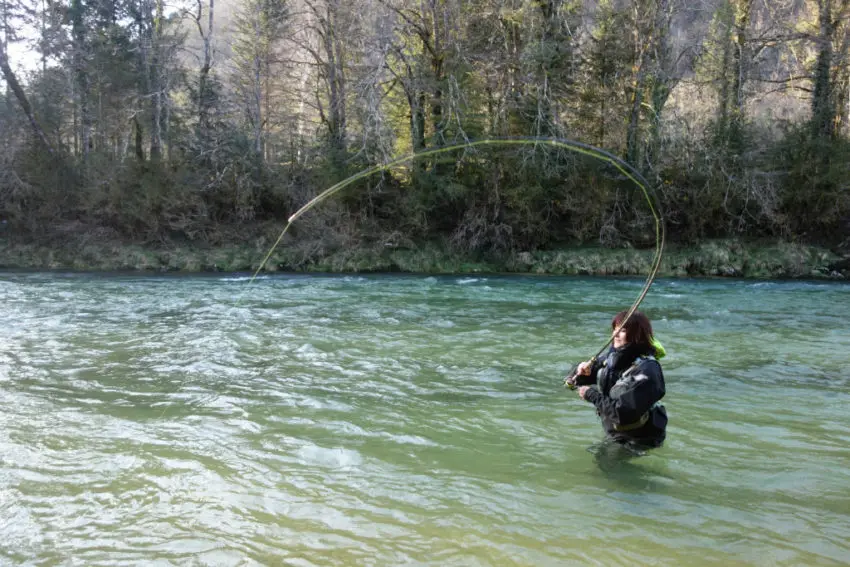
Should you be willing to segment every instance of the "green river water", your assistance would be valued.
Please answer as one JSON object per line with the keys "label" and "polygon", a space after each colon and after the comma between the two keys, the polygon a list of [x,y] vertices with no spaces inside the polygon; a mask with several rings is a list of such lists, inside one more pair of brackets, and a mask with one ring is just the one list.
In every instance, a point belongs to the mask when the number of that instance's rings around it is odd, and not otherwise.
{"label": "green river water", "polygon": [[248,284],[248,277],[175,277],[0,273],[0,565],[838,565],[850,562],[850,286],[832,283],[664,280],[655,283],[643,306],[669,353],[664,362],[670,423],[666,446],[631,461],[601,460],[592,451],[603,435],[593,408],[561,385],[568,367],[602,347],[612,313],[630,305],[644,282],[635,279],[384,276],[272,276]]}

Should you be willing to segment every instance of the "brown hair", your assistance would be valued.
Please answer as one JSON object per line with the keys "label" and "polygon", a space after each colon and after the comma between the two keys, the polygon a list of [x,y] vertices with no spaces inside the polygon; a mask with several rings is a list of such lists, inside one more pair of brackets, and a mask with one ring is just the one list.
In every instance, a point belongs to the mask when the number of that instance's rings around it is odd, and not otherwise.
{"label": "brown hair", "polygon": [[[628,342],[635,344],[646,346],[652,346],[653,333],[652,326],[648,317],[639,311],[635,311],[628,319],[623,327],[625,329]],[[628,311],[621,311],[612,318],[612,330],[618,329],[628,313]]]}

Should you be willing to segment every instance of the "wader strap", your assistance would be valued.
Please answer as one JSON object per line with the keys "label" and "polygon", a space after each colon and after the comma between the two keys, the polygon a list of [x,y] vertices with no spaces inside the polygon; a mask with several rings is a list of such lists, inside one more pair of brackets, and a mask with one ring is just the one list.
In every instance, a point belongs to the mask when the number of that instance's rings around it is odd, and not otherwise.
{"label": "wader strap", "polygon": [[657,402],[652,405],[650,409],[641,416],[636,422],[628,424],[622,425],[614,425],[614,430],[620,432],[625,431],[629,431],[637,429],[643,426],[648,422],[652,412],[655,409],[664,406],[661,403]]}
{"label": "wader strap", "polygon": [[639,419],[639,420],[633,423],[622,425],[614,425],[614,430],[620,432],[625,431],[629,431],[637,429],[641,427],[647,423],[650,416],[650,412],[645,412]]}

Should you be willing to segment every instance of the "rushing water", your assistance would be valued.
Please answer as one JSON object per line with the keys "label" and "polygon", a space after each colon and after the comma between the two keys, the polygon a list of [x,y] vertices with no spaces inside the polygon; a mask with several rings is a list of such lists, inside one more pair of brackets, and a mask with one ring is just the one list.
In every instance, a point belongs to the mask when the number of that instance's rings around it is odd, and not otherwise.
{"label": "rushing water", "polygon": [[670,355],[664,360],[670,424],[666,446],[632,461],[600,461],[590,450],[603,436],[593,409],[560,384],[568,365],[592,354],[604,343],[610,315],[634,301],[643,281],[615,279],[387,276],[361,277],[276,276],[247,283],[247,278],[0,274],[0,564],[126,565],[131,564],[446,565],[681,564],[830,565],[850,561],[850,286],[824,283],[667,280],[656,283],[643,305]]}

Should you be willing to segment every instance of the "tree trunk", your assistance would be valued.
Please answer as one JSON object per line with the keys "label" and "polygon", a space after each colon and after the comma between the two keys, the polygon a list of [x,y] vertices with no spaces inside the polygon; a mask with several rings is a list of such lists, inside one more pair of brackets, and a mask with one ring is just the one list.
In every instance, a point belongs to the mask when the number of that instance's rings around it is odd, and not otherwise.
{"label": "tree trunk", "polygon": [[[151,65],[150,61],[152,36],[151,28],[152,20],[151,0],[139,0],[139,9],[136,15],[139,41],[140,43],[139,50],[140,64],[144,90],[141,94],[140,106],[144,104],[144,100],[152,95],[152,88]],[[138,118],[133,117],[136,124],[136,154],[139,159],[143,159],[144,153],[139,151],[141,142],[139,136],[142,129],[140,124],[138,124]]]}
{"label": "tree trunk", "polygon": [[837,77],[835,82],[836,106],[835,131],[836,135],[847,135],[850,131],[850,100],[850,73],[846,67]]}
{"label": "tree trunk", "polygon": [[[850,136],[850,21],[844,25],[844,36],[836,52],[836,59],[839,63],[835,74],[833,92],[834,90],[834,102],[836,115],[835,120],[835,135],[842,135],[842,129]],[[842,10],[850,10],[850,0],[845,0]]]}
{"label": "tree trunk", "polygon": [[[443,92],[442,87],[445,80],[444,73],[444,61],[443,44],[441,36],[441,29],[437,7],[438,0],[430,0],[430,31],[430,50],[431,58],[430,62],[434,83],[434,90],[431,101],[431,115],[435,142],[436,146],[445,144],[443,117]],[[425,15],[423,8],[423,16]]]}
{"label": "tree trunk", "polygon": [[151,63],[150,67],[151,89],[150,93],[152,107],[150,157],[154,162],[162,158],[162,121],[163,95],[162,74],[160,56],[162,33],[163,5],[162,0],[155,0],[156,4],[151,31]]}
{"label": "tree trunk", "polygon": [[264,142],[263,145],[263,158],[266,163],[269,163],[271,159],[271,145],[266,134],[270,130],[271,119],[271,51],[269,48],[264,55],[264,106],[265,106],[263,115],[262,124]]}
{"label": "tree trunk", "polygon": [[36,120],[34,113],[25,93],[17,79],[9,63],[4,45],[0,41],[0,68],[6,81],[8,86],[14,94],[28,120],[35,135],[42,143],[49,153],[53,154],[54,151],[43,130]]}
{"label": "tree trunk", "polygon": [[604,96],[599,97],[600,103],[600,112],[598,136],[598,146],[604,149],[605,145],[606,125],[606,107],[607,97],[603,95]]}
{"label": "tree trunk", "polygon": [[753,0],[739,0],[736,7],[735,22],[736,39],[731,58],[732,62],[731,74],[732,78],[732,91],[733,95],[730,122],[730,134],[733,141],[739,141],[745,113],[744,107],[745,101],[743,89],[747,71],[746,66],[748,62],[747,51],[747,45],[748,31],[752,9]]}
{"label": "tree trunk", "polygon": [[164,139],[166,151],[166,161],[171,164],[172,161],[172,149],[170,124],[171,112],[171,100],[169,95],[170,89],[169,81],[166,81],[163,97],[164,101],[164,117],[163,121],[164,127]]}
{"label": "tree trunk", "polygon": [[214,18],[214,0],[209,0],[207,33],[204,33],[200,23],[200,7],[199,10],[197,23],[203,42],[203,62],[199,73],[198,94],[198,120],[201,131],[206,131],[209,127],[209,122],[210,96],[207,91],[208,79],[211,70],[212,62],[212,49]]}
{"label": "tree trunk", "polygon": [[[337,67],[336,77],[337,83],[338,104],[337,115],[339,122],[339,130],[340,134],[338,142],[340,150],[344,150],[347,142],[347,87],[344,48],[336,29],[333,34],[334,52],[334,60]],[[339,16],[339,1],[334,4],[335,15],[334,20],[338,22]]]}
{"label": "tree trunk", "polygon": [[823,138],[832,138],[834,131],[834,110],[831,99],[832,91],[831,71],[833,54],[833,36],[835,27],[832,18],[832,0],[818,0],[819,11],[818,20],[817,56],[813,81],[814,85],[812,100],[812,126],[815,136]]}
{"label": "tree trunk", "polygon": [[[259,52],[253,58],[253,91],[254,98],[251,110],[254,134],[254,150],[256,154],[261,154],[263,146],[262,104],[263,95],[262,90],[262,63]],[[258,25],[257,38],[258,45],[261,38]]]}
{"label": "tree trunk", "polygon": [[86,51],[86,32],[83,17],[84,8],[81,0],[72,0],[70,12],[72,24],[72,57],[76,84],[78,92],[80,113],[80,129],[78,135],[80,142],[80,152],[85,163],[89,152],[91,132],[91,120],[89,104],[89,97],[88,76],[85,59]]}
{"label": "tree trunk", "polygon": [[645,49],[640,55],[637,64],[637,70],[636,75],[633,81],[633,91],[627,131],[626,160],[635,167],[639,167],[640,153],[640,118],[645,86],[645,80],[646,76],[645,67]]}
{"label": "tree trunk", "polygon": [[718,85],[717,118],[716,134],[719,140],[725,141],[728,132],[731,84],[730,85],[729,72],[730,62],[732,58],[732,31],[734,24],[734,14],[731,0],[724,3],[720,20],[722,48],[722,56],[717,79]]}
{"label": "tree trunk", "polygon": [[326,58],[325,69],[329,100],[329,111],[328,124],[331,143],[335,151],[342,152],[346,145],[346,89],[344,69],[344,56],[338,30],[340,4],[335,1],[329,1],[325,9],[325,16],[321,18],[323,46]]}
{"label": "tree trunk", "polygon": [[135,154],[140,163],[145,162],[145,157],[143,145],[143,134],[141,125],[135,115],[132,119],[134,127],[134,148]]}
{"label": "tree trunk", "polygon": [[634,75],[632,82],[632,94],[626,138],[626,161],[636,167],[640,167],[640,120],[646,86],[646,80],[650,46],[653,40],[651,36],[656,30],[650,30],[650,37],[644,37],[644,32],[641,27],[638,11],[639,7],[636,3],[633,7],[635,13],[634,17],[633,44],[638,50],[636,59],[633,63]]}

